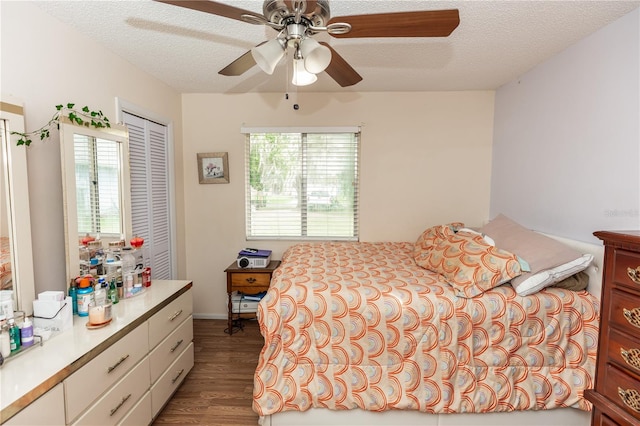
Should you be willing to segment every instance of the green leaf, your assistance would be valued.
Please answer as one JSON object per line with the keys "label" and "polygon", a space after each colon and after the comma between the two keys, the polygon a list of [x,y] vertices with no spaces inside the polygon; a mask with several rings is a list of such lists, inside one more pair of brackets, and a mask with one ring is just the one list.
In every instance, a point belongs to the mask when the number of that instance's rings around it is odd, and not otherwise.
{"label": "green leaf", "polygon": [[85,105],[82,109],[83,112],[88,113],[89,113],[90,109],[86,106]]}
{"label": "green leaf", "polygon": [[75,104],[73,103],[68,103],[67,106],[68,109],[72,109],[73,108]]}
{"label": "green leaf", "polygon": [[55,109],[56,108],[59,112],[63,107],[63,105],[59,104],[61,105],[56,105]]}

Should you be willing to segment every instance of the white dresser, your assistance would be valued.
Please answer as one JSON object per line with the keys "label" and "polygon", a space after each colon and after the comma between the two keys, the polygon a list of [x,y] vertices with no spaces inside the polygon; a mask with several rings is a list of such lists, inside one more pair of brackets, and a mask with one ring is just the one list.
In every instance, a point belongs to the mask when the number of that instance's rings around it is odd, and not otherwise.
{"label": "white dresser", "polygon": [[87,318],[74,317],[74,328],[47,340],[42,347],[35,348],[6,363],[0,370],[0,420],[7,425],[73,424],[130,425],[150,424],[193,366],[193,343],[192,294],[190,281],[165,281],[155,280],[145,293],[113,305],[113,322],[104,328],[91,330],[86,328]]}

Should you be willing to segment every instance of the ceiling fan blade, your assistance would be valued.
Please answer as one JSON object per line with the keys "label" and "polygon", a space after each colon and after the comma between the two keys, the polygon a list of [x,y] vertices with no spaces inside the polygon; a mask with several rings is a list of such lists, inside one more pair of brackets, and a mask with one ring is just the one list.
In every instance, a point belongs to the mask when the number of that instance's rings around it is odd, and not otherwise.
{"label": "ceiling fan blade", "polygon": [[234,19],[246,22],[246,20],[242,18],[242,15],[249,15],[258,17],[261,21],[265,19],[261,14],[214,1],[204,0],[155,0],[155,1],[182,7],[194,10]]}
{"label": "ceiling fan blade", "polygon": [[326,42],[321,42],[319,43],[331,50],[331,61],[329,65],[325,70],[341,87],[345,87],[353,85],[361,81],[362,77]]}
{"label": "ceiling fan blade", "polygon": [[244,73],[256,65],[255,61],[250,50],[249,50],[217,73],[226,76],[238,76]]}
{"label": "ceiling fan blade", "polygon": [[347,23],[351,25],[351,31],[344,34],[331,34],[332,36],[342,38],[377,37],[446,37],[460,24],[459,13],[457,9],[450,10],[418,11],[345,16],[331,18],[327,26],[333,23]]}
{"label": "ceiling fan blade", "polygon": [[[305,14],[309,14],[314,12],[316,8],[317,2],[316,0],[307,0],[305,1],[306,5],[305,10],[301,13]],[[294,12],[295,10],[295,3],[299,0],[285,0],[285,3],[289,11]]]}

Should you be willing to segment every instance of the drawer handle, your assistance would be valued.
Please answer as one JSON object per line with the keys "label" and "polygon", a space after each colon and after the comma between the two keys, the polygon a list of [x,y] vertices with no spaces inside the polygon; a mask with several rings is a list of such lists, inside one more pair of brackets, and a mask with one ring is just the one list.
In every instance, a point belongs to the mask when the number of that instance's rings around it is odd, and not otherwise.
{"label": "drawer handle", "polygon": [[182,314],[183,310],[181,308],[180,310],[176,312],[170,317],[169,316],[169,321],[173,321],[174,320],[179,316]]}
{"label": "drawer handle", "polygon": [[625,308],[623,308],[623,314],[624,316],[630,324],[636,327],[640,328],[640,308],[635,308],[630,310]]}
{"label": "drawer handle", "polygon": [[257,280],[253,277],[248,277],[250,278],[246,278],[246,281],[251,284],[255,283],[256,281]]}
{"label": "drawer handle", "polygon": [[121,407],[131,396],[131,393],[124,397],[123,397],[119,404],[114,408],[113,407],[110,411],[110,416],[113,416]]}
{"label": "drawer handle", "polygon": [[640,393],[633,389],[629,389],[625,390],[619,387],[618,388],[618,393],[623,403],[628,407],[637,412],[640,412]]}
{"label": "drawer handle", "polygon": [[640,285],[640,266],[639,266],[634,269],[630,267],[627,268],[627,273],[630,279],[635,283]]}
{"label": "drawer handle", "polygon": [[128,354],[124,356],[120,358],[120,359],[117,363],[112,366],[109,367],[107,372],[110,373],[126,360],[129,356],[129,354]]}
{"label": "drawer handle", "polygon": [[627,350],[620,347],[620,352],[622,357],[628,365],[640,371],[640,349],[633,349]]}
{"label": "drawer handle", "polygon": [[172,384],[174,384],[179,378],[183,373],[184,372],[184,368],[182,369],[178,372],[178,373],[172,380]]}
{"label": "drawer handle", "polygon": [[183,343],[183,339],[180,340],[171,348],[170,352],[172,353]]}

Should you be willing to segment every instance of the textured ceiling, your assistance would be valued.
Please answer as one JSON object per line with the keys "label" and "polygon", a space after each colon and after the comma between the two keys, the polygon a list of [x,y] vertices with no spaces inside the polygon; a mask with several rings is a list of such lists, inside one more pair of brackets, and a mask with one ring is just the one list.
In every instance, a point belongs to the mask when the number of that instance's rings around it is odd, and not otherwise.
{"label": "textured ceiling", "polygon": [[[331,16],[417,10],[460,9],[460,25],[449,37],[414,39],[403,38],[337,39],[322,33],[315,36],[319,41],[326,41],[361,74],[364,81],[344,89],[323,72],[315,84],[297,89],[301,91],[346,92],[461,90],[479,90],[494,89],[512,80],[581,39],[640,6],[640,0],[612,1],[528,1],[520,0],[498,1],[480,0],[468,1],[412,0],[390,1],[330,0]],[[138,67],[161,80],[182,93],[223,93],[280,92],[292,89],[288,79],[290,62],[283,60],[271,76],[262,73],[257,66],[237,78],[221,76],[217,72],[255,45],[276,35],[273,29],[148,0],[93,1],[49,1],[34,2],[46,12],[67,23]],[[235,1],[220,1],[233,6],[262,13],[262,1],[253,0]]]}

